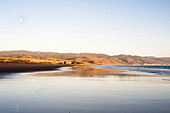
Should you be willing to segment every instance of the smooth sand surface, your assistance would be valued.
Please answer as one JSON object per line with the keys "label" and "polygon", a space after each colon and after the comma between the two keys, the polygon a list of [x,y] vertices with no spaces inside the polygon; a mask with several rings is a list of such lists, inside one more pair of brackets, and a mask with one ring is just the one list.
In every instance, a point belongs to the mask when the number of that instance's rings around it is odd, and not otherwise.
{"label": "smooth sand surface", "polygon": [[65,68],[68,69],[67,71],[53,72],[36,73],[32,73],[32,75],[41,76],[69,76],[84,77],[98,77],[113,76],[147,76],[152,77],[157,75],[153,75],[139,74],[128,74],[128,71],[115,70],[111,69],[106,69],[94,68],[87,66],[78,66],[74,67]]}
{"label": "smooth sand surface", "polygon": [[25,72],[40,71],[55,70],[56,68],[68,66],[69,65],[56,65],[42,64],[22,64],[8,63],[0,63],[0,73],[10,73],[21,72]]}

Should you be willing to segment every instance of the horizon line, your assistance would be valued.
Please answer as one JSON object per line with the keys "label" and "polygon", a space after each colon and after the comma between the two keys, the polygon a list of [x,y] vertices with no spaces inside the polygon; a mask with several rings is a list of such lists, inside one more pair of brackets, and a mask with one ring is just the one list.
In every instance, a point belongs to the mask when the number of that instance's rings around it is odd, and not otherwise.
{"label": "horizon line", "polygon": [[53,53],[57,53],[70,54],[68,53],[73,54],[85,54],[83,53],[92,54],[101,54],[109,56],[117,56],[122,55],[133,56],[146,57],[152,57],[161,58],[165,58],[170,57],[170,56],[164,56],[162,57],[154,56],[140,55],[132,54],[134,55],[130,54],[120,54],[110,55],[106,53],[102,53],[92,52],[61,52],[47,51],[40,51],[26,50],[0,50],[0,52],[5,52],[9,51],[7,52],[12,51],[22,51],[35,52],[44,52]]}

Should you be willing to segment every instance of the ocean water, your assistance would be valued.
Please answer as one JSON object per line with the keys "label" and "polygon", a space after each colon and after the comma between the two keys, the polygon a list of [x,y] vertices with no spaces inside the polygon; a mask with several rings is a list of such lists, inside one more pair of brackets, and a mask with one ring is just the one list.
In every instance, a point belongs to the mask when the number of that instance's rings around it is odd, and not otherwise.
{"label": "ocean water", "polygon": [[122,70],[134,72],[138,74],[146,74],[155,75],[159,75],[170,76],[170,66],[90,66],[95,68],[110,69]]}
{"label": "ocean water", "polygon": [[1,74],[0,83],[0,113],[170,113],[170,82],[168,81],[162,80],[162,77],[144,76],[105,76],[103,77],[87,76],[84,74],[91,75],[91,73],[101,74],[102,73],[97,71],[99,70],[83,68],[79,67],[78,72],[71,70],[70,72],[65,67],[59,71],[44,72],[30,73],[25,73],[5,75]]}

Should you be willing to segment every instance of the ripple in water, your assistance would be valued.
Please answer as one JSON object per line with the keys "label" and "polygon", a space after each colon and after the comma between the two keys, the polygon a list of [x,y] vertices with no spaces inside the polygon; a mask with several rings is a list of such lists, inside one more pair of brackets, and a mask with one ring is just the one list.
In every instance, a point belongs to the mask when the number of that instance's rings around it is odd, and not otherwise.
{"label": "ripple in water", "polygon": [[134,71],[143,72],[150,73],[158,75],[161,75],[170,76],[170,66],[91,66],[96,68],[111,69],[121,70]]}

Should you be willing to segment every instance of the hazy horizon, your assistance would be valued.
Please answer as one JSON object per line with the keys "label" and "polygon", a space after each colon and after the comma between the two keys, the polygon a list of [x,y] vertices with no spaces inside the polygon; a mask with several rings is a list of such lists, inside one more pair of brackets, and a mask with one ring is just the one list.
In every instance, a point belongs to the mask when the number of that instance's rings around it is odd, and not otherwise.
{"label": "hazy horizon", "polygon": [[90,52],[78,52],[80,53],[76,52],[78,53],[74,52],[64,52],[50,51],[40,51],[36,50],[38,51],[30,50],[1,50],[0,52],[7,51],[24,51],[37,52],[46,52],[59,53],[67,53],[80,54],[84,53],[97,54],[104,54],[110,56],[124,55],[138,56],[143,57],[151,57],[162,58],[166,58],[167,56],[160,57],[156,56],[151,56],[145,55],[141,56],[143,55],[131,54],[116,54],[112,55],[104,53],[100,53]]}
{"label": "hazy horizon", "polygon": [[37,51],[48,52],[71,53],[101,53],[109,55],[117,55],[122,54],[144,56],[166,57],[170,57],[170,51],[169,53],[170,46],[169,41],[170,43],[170,1],[168,0],[121,0],[86,0],[82,1],[76,0],[47,0],[49,1],[41,0],[31,0],[27,1],[15,0],[0,0],[0,8],[1,6],[0,15],[0,36],[1,38],[0,51],[19,50]]}

